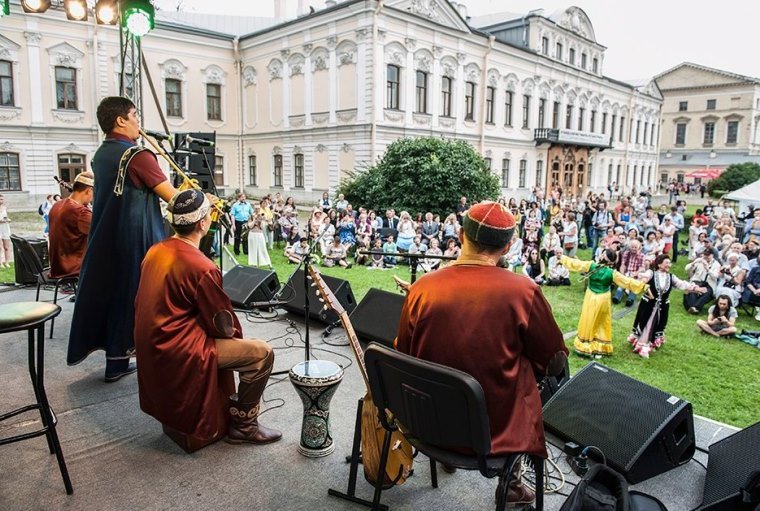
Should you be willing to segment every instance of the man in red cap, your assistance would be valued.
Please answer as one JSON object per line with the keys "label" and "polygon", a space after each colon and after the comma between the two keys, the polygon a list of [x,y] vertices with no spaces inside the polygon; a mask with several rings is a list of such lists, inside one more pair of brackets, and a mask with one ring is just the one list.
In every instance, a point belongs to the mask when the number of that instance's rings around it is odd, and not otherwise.
{"label": "man in red cap", "polygon": [[88,206],[93,201],[94,174],[88,170],[77,175],[73,183],[72,193],[68,198],[61,200],[54,204],[49,213],[49,239],[50,277],[57,278],[76,276],[80,273],[83,258],[86,250],[92,214]]}
{"label": "man in red cap", "polygon": [[[396,343],[399,351],[466,372],[478,380],[484,390],[490,424],[492,456],[522,452],[547,457],[543,426],[541,402],[536,383],[536,375],[545,375],[550,359],[558,352],[567,353],[562,334],[553,318],[551,310],[538,285],[528,279],[498,267],[499,258],[508,252],[515,226],[515,219],[509,211],[498,203],[487,201],[474,205],[466,212],[459,235],[462,245],[460,257],[446,268],[425,275],[410,287],[402,311]],[[512,504],[531,503],[536,495],[521,483],[519,478],[513,478],[508,489],[508,501]]]}

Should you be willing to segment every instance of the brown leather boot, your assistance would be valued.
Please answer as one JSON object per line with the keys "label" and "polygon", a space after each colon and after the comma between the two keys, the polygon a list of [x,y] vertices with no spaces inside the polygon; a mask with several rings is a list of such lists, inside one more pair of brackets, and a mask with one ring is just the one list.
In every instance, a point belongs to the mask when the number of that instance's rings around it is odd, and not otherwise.
{"label": "brown leather boot", "polygon": [[238,393],[229,397],[230,413],[232,417],[228,432],[227,442],[233,444],[247,443],[258,444],[265,444],[275,442],[283,436],[280,431],[268,428],[258,423],[259,405],[271,371],[271,364],[267,364],[267,369],[257,374],[255,380],[249,381],[241,379],[238,388]]}
{"label": "brown leather boot", "polygon": [[226,441],[231,444],[249,443],[254,444],[265,444],[278,441],[283,435],[280,431],[268,428],[258,423],[259,407],[259,403],[239,403],[237,395],[232,395],[229,400],[232,419],[228,432]]}

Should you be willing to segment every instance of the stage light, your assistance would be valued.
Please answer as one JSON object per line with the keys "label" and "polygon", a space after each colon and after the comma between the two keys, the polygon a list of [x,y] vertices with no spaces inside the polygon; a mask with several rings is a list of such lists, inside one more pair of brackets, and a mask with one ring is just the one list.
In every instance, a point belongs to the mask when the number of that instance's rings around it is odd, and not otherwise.
{"label": "stage light", "polygon": [[5,17],[10,15],[9,7],[9,0],[0,0],[0,18],[1,18]]}
{"label": "stage light", "polygon": [[63,4],[66,15],[69,20],[78,21],[86,21],[88,17],[87,5],[86,0],[64,0]]}
{"label": "stage light", "polygon": [[122,22],[127,29],[133,36],[140,37],[144,36],[154,28],[154,22],[155,10],[153,4],[148,0],[125,0],[122,5]]}
{"label": "stage light", "polygon": [[117,0],[98,0],[94,8],[95,16],[98,24],[115,25],[118,20],[118,5]]}
{"label": "stage light", "polygon": [[46,12],[49,8],[51,4],[51,0],[21,0],[21,7],[25,13],[42,13]]}

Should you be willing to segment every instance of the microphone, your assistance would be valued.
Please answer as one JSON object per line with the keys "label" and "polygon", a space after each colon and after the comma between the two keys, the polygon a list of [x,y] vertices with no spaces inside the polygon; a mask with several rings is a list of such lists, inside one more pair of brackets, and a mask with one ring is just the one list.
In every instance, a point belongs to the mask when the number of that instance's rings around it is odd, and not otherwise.
{"label": "microphone", "polygon": [[192,136],[186,134],[185,139],[187,143],[196,143],[197,145],[209,147],[214,147],[215,143],[212,141],[204,139],[190,137]]}
{"label": "microphone", "polygon": [[168,140],[173,137],[164,133],[153,131],[148,130],[144,130],[144,133],[161,142],[161,141]]}

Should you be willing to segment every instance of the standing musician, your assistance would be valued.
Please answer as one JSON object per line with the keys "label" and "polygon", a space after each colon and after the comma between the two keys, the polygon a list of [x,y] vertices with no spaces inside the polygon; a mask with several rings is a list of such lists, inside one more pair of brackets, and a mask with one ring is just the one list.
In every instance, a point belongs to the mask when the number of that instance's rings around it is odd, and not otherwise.
{"label": "standing musician", "polygon": [[[258,424],[259,404],[274,363],[274,353],[266,342],[256,339],[242,339],[242,329],[223,287],[220,270],[198,249],[200,241],[208,232],[211,222],[209,199],[199,190],[191,189],[179,193],[169,204],[175,235],[153,246],[146,255],[142,265],[140,282],[135,301],[135,340],[140,370],[138,374],[140,405],[143,410],[171,428],[206,443],[228,433],[227,442],[262,444],[279,440],[282,433]],[[232,369],[240,373],[240,384],[235,395]],[[228,412],[232,420],[227,431]]]}
{"label": "standing musician", "polygon": [[79,275],[87,244],[92,215],[91,211],[88,206],[92,202],[94,194],[94,177],[92,172],[86,171],[77,175],[74,181],[71,195],[65,199],[56,202],[51,209],[49,215],[50,228],[49,241],[50,277],[58,279],[66,277]]}
{"label": "standing musician", "polygon": [[124,97],[105,97],[97,108],[98,122],[106,137],[91,160],[97,186],[94,193],[92,220],[88,244],[81,270],[77,299],[72,319],[67,360],[69,365],[79,364],[94,350],[106,350],[105,381],[110,383],[136,371],[136,366],[128,361],[134,354],[134,300],[138,285],[141,262],[150,246],[166,237],[158,198],[168,202],[177,192],[159,166],[154,153],[135,144],[140,135],[137,113],[133,102]]}
{"label": "standing musician", "polygon": [[[473,205],[464,215],[463,228],[458,234],[463,247],[458,259],[445,268],[425,275],[411,285],[403,308],[395,345],[399,351],[466,372],[478,380],[484,391],[490,423],[491,441],[491,454],[496,456],[520,452],[547,457],[539,393],[536,386],[536,376],[545,374],[550,359],[558,352],[567,353],[562,334],[553,318],[551,310],[538,285],[524,277],[497,267],[498,259],[509,251],[516,220],[501,204],[489,201]],[[508,502],[512,504],[531,503],[536,495],[521,483],[518,465],[508,488]]]}

